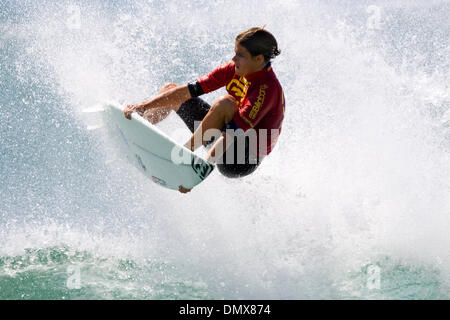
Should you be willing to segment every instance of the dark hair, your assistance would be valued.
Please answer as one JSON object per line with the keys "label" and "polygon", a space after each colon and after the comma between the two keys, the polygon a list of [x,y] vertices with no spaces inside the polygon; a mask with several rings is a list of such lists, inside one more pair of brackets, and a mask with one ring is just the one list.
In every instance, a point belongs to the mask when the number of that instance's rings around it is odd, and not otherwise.
{"label": "dark hair", "polygon": [[252,56],[256,56],[260,54],[264,55],[265,62],[268,62],[272,59],[279,55],[281,52],[278,48],[277,42],[274,36],[263,28],[255,27],[243,32],[236,37],[237,42],[248,50]]}

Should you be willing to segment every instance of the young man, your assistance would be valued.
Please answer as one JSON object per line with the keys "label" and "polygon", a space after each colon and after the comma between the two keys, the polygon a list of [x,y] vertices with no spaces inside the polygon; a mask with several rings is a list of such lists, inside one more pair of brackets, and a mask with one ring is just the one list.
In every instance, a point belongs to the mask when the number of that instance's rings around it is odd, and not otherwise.
{"label": "young man", "polygon": [[[173,109],[181,117],[193,134],[190,140],[184,146],[193,151],[202,145],[213,144],[206,159],[213,162],[218,161],[217,167],[222,174],[230,178],[246,176],[254,172],[264,157],[270,153],[275,145],[280,132],[284,115],[285,103],[282,88],[271,67],[271,60],[280,54],[276,40],[272,34],[262,28],[252,28],[243,32],[236,37],[235,48],[235,55],[231,62],[221,65],[210,73],[187,85],[179,86],[173,83],[165,85],[156,97],[136,105],[128,105],[124,111],[125,118],[131,119],[131,112],[137,112],[149,121],[154,124],[166,118]],[[216,100],[211,106],[197,96],[216,90],[226,86],[227,94]],[[244,148],[238,148],[238,136],[229,134],[231,129],[246,133]],[[221,137],[217,139],[211,139],[210,131],[214,129],[222,131]],[[185,193],[191,191],[180,186],[179,191]],[[226,152],[231,152],[234,156],[227,157]],[[201,121],[200,125],[195,129],[195,123]],[[248,138],[251,132],[256,139]],[[235,161],[239,157],[245,161]]]}

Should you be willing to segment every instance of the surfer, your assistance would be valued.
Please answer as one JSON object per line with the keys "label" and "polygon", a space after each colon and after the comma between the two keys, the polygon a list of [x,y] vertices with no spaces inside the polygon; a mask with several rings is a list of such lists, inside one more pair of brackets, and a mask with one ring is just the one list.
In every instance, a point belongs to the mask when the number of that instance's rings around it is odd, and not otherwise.
{"label": "surfer", "polygon": [[[235,54],[231,61],[218,67],[208,74],[186,85],[166,84],[154,98],[135,105],[128,105],[124,110],[125,117],[131,120],[131,113],[136,112],[153,124],[160,122],[168,116],[173,109],[178,114],[193,134],[184,146],[194,152],[200,145],[211,146],[206,159],[217,164],[218,169],[224,176],[232,178],[245,176],[254,172],[264,158],[273,150],[281,130],[285,107],[283,90],[271,66],[271,60],[280,54],[275,37],[265,29],[256,27],[242,32],[235,39]],[[227,93],[215,101],[211,106],[198,96],[226,87]],[[229,132],[245,132],[244,144],[237,143],[240,135]],[[207,130],[220,130],[221,134],[216,137],[211,137]],[[180,185],[179,191],[186,194],[189,190]],[[251,140],[251,132],[256,139]],[[245,148],[237,148],[242,144]],[[227,151],[231,154],[227,158]]]}

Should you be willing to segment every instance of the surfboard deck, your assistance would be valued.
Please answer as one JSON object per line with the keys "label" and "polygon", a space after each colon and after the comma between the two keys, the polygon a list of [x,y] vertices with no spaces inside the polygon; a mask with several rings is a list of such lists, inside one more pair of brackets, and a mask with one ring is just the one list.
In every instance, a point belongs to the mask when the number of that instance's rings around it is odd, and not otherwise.
{"label": "surfboard deck", "polygon": [[207,178],[214,169],[215,165],[195,154],[183,146],[180,145],[155,126],[136,113],[132,113],[132,120],[125,119],[123,111],[124,107],[116,103],[110,103],[103,104],[105,119],[108,126],[126,154],[127,159],[146,176],[156,183],[166,188],[178,190],[180,186],[190,189],[197,185]]}

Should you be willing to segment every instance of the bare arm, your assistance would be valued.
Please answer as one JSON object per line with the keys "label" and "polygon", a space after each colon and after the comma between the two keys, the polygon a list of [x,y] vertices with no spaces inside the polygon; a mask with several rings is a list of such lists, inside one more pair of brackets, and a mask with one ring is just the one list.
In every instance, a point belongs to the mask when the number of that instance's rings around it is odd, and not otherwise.
{"label": "bare arm", "polygon": [[177,86],[159,94],[152,98],[139,104],[135,105],[128,105],[124,110],[124,114],[127,119],[131,119],[131,114],[136,111],[144,112],[149,109],[164,107],[169,107],[175,111],[177,111],[180,105],[187,100],[191,98],[191,96],[187,85],[182,86]]}

